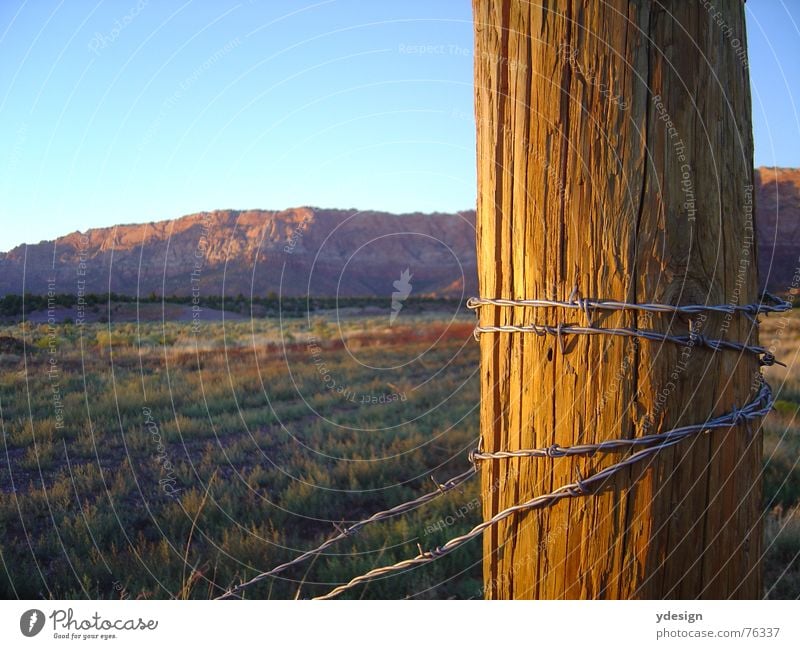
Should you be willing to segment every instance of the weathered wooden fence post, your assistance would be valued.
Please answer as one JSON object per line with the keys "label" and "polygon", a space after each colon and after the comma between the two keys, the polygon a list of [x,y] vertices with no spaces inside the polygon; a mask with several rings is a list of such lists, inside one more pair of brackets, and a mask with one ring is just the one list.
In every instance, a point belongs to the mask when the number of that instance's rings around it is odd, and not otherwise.
{"label": "weathered wooden fence post", "polygon": [[[751,113],[742,0],[716,0],[712,9],[695,0],[629,0],[528,2],[521,0],[474,0],[478,195],[477,230],[480,292],[485,297],[568,299],[575,285],[584,297],[673,304],[743,304],[758,301],[753,219]],[[619,475],[592,496],[566,499],[542,510],[517,514],[488,530],[484,536],[486,596],[492,598],[760,598],[760,436],[742,425],[692,438]],[[738,408],[751,399],[759,361],[750,354],[603,335],[554,337],[517,333],[486,333],[481,336],[483,449],[493,451],[582,443],[654,433]],[[623,456],[597,453],[594,457],[490,460],[481,463],[485,520],[507,507],[592,473]],[[595,326],[648,328],[661,332],[689,332],[755,344],[758,336],[752,323],[743,314],[704,314],[692,321],[673,315],[622,311],[595,313]],[[583,314],[566,308],[481,307],[482,325],[583,323]]]}

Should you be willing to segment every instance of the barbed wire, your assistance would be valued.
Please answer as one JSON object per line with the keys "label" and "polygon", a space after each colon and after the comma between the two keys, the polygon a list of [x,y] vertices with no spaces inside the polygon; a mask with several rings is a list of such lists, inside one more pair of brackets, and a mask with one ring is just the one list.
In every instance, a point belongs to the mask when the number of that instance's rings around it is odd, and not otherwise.
{"label": "barbed wire", "polygon": [[363,583],[417,566],[432,562],[446,555],[481,535],[484,531],[518,512],[535,510],[550,506],[562,499],[579,497],[594,493],[593,487],[636,463],[685,440],[689,435],[702,433],[712,428],[729,427],[765,416],[772,408],[774,401],[769,385],[764,382],[755,399],[741,409],[736,408],[731,412],[709,421],[707,425],[696,425],[679,437],[669,435],[675,431],[663,433],[668,438],[665,442],[640,450],[624,459],[586,478],[579,475],[574,482],[565,485],[547,494],[537,496],[523,503],[511,506],[499,512],[490,519],[478,524],[465,534],[455,537],[444,544],[432,550],[422,552],[415,557],[398,562],[392,565],[376,568],[359,576],[321,596],[314,598],[319,600],[330,599]]}
{"label": "barbed wire", "polygon": [[470,453],[471,462],[491,460],[528,457],[555,458],[577,456],[591,456],[599,452],[610,452],[651,445],[659,446],[674,440],[679,441],[693,435],[705,433],[715,429],[724,428],[740,424],[749,425],[749,420],[768,413],[774,400],[771,388],[763,381],[755,398],[744,408],[740,410],[735,408],[729,413],[720,416],[701,424],[690,424],[661,433],[651,434],[636,438],[606,440],[596,443],[568,446],[552,445],[548,447],[510,451],[486,452],[478,449]]}
{"label": "barbed wire", "polygon": [[402,503],[389,509],[377,512],[366,518],[346,527],[337,526],[338,533],[316,547],[303,553],[291,561],[285,562],[242,583],[230,589],[216,599],[220,600],[228,599],[237,595],[246,588],[271,577],[275,576],[291,567],[304,562],[314,556],[322,553],[337,542],[355,534],[366,525],[406,513],[413,510],[459,486],[476,474],[476,468],[474,464],[470,469],[442,483],[435,481],[436,489],[413,500]]}
{"label": "barbed wire", "polygon": [[[315,599],[332,598],[358,585],[389,574],[434,561],[481,535],[483,531],[517,512],[537,509],[552,505],[562,499],[590,495],[595,484],[606,480],[635,463],[684,440],[716,429],[746,424],[750,436],[750,420],[765,416],[772,408],[774,400],[770,387],[762,377],[759,391],[755,398],[745,406],[699,424],[686,425],[662,433],[647,435],[639,438],[606,440],[598,443],[564,447],[554,444],[545,448],[489,452],[482,451],[481,444],[469,454],[471,468],[444,483],[437,483],[437,489],[415,499],[376,513],[347,527],[336,526],[338,533],[315,548],[233,587],[215,599],[227,599],[237,595],[247,588],[322,553],[337,542],[354,534],[366,525],[409,512],[455,488],[476,474],[478,461],[530,457],[545,457],[551,459],[646,447],[583,480],[578,473],[577,481],[503,510],[466,533],[432,550],[420,552],[416,557],[371,570]],[[792,308],[792,304],[765,292],[760,303],[744,305],[693,305],[637,304],[613,300],[596,300],[580,298],[576,286],[566,302],[543,299],[515,300],[503,298],[469,298],[467,307],[474,310],[487,305],[499,306],[556,307],[580,309],[586,314],[587,326],[580,326],[561,323],[555,326],[535,324],[523,325],[478,325],[473,336],[491,332],[528,333],[557,336],[562,353],[565,348],[563,339],[564,335],[610,335],[642,338],[655,341],[708,347],[714,351],[728,350],[749,352],[758,356],[761,365],[783,364],[766,348],[739,342],[708,338],[690,328],[690,335],[677,336],[651,330],[632,328],[602,328],[593,326],[591,314],[593,310],[628,310],[693,315],[705,312],[742,313],[756,324],[755,317],[761,313],[783,312]],[[763,303],[768,298],[773,304]]]}
{"label": "barbed wire", "polygon": [[740,313],[753,318],[760,314],[776,313],[788,311],[793,308],[793,304],[767,292],[763,293],[758,303],[742,305],[727,304],[719,305],[694,304],[688,305],[674,305],[655,303],[632,303],[623,301],[604,299],[590,299],[580,297],[578,288],[574,287],[567,301],[543,299],[482,298],[474,297],[469,298],[466,305],[469,309],[477,311],[481,306],[522,307],[553,307],[582,310],[586,315],[587,323],[592,324],[591,311],[598,310],[620,311],[624,310],[689,315],[696,315],[707,312],[729,314]]}
{"label": "barbed wire", "polygon": [[565,348],[563,337],[567,335],[603,335],[633,337],[659,342],[670,342],[684,346],[689,345],[706,347],[715,351],[728,350],[751,353],[759,357],[760,364],[767,367],[776,364],[784,366],[768,349],[761,346],[720,339],[712,339],[698,333],[692,333],[688,335],[673,335],[645,329],[623,328],[604,328],[592,326],[579,326],[560,323],[556,326],[536,324],[522,325],[479,325],[475,327],[474,334],[477,339],[481,333],[533,333],[539,336],[552,335],[558,338],[562,354]]}

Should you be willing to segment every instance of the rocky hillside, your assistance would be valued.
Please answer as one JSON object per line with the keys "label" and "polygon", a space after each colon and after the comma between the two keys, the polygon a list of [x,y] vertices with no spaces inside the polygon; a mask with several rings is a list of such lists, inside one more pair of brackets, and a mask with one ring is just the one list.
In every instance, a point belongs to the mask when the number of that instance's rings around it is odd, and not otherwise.
{"label": "rocky hillside", "polygon": [[[476,293],[475,214],[471,211],[455,214],[394,214],[348,210],[328,210],[304,207],[277,212],[259,210],[200,213],[169,221],[137,225],[123,225],[67,235],[56,240],[16,248],[0,255],[0,294],[28,292],[43,294],[50,288],[58,293],[103,292],[111,291],[131,295],[221,295],[254,294],[370,296],[390,297],[404,270],[410,270],[411,294],[457,297]],[[796,275],[800,259],[800,169],[768,169],[757,169],[756,209],[759,231],[759,262],[762,284],[781,293],[797,288]]]}
{"label": "rocky hillside", "polygon": [[756,210],[758,222],[759,252],[759,269],[762,283],[768,286],[770,290],[778,292],[798,292],[800,288],[800,203],[800,169],[774,168],[758,168],[756,172]]}
{"label": "rocky hillside", "polygon": [[476,287],[474,211],[457,214],[394,214],[348,210],[325,210],[305,207],[281,211],[218,211],[191,215],[169,221],[137,225],[124,225],[73,233],[55,240],[16,248],[0,256],[0,294],[28,292],[44,294],[51,287],[56,293],[107,292],[147,295],[153,292],[159,295],[266,295],[272,292],[285,295],[354,296],[390,297],[404,270],[409,269],[412,295],[460,296],[465,289],[471,295]]}

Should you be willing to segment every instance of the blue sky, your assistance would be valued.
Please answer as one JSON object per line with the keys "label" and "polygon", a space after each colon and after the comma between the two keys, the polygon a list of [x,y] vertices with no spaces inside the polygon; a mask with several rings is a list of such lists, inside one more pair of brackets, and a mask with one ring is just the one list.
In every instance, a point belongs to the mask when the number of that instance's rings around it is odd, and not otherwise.
{"label": "blue sky", "polygon": [[[319,0],[0,0],[0,250],[89,227],[166,219],[197,211],[224,208],[282,208],[299,205],[403,211],[454,211],[475,205],[474,125],[472,121],[472,34],[470,0],[417,1]],[[800,85],[800,1],[751,0],[747,1],[757,165],[800,166],[800,121],[796,95]]]}

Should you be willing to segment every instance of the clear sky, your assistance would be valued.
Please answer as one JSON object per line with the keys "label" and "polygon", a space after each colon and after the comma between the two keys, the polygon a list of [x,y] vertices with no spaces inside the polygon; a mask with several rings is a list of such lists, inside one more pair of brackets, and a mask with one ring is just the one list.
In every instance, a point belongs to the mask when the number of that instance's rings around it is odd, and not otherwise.
{"label": "clear sky", "polygon": [[[118,223],[156,221],[202,210],[255,208],[276,209],[299,205],[403,211],[453,211],[475,205],[474,126],[472,120],[472,31],[470,0],[0,0],[0,250],[74,231]],[[747,6],[753,91],[757,165],[800,166],[800,67],[800,2],[796,0],[748,0]]]}

